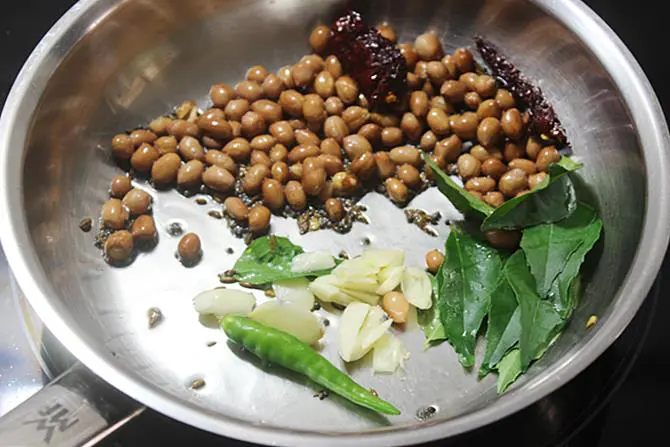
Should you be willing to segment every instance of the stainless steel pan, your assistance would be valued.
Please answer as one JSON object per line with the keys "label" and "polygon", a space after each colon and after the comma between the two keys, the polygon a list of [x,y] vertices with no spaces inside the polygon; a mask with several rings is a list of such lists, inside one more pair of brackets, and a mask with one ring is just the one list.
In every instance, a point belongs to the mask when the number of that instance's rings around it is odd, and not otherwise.
{"label": "stainless steel pan", "polygon": [[[228,348],[222,332],[202,325],[191,306],[192,295],[217,283],[217,273],[229,268],[244,246],[231,236],[223,222],[206,216],[213,203],[203,207],[172,192],[154,192],[156,220],[163,229],[175,219],[202,236],[205,254],[202,264],[186,270],[172,257],[177,242],[164,231],[156,251],[139,257],[129,269],[106,266],[93,244],[93,237],[77,228],[81,217],[98,215],[111,177],[118,172],[106,149],[113,133],[145,122],[190,97],[204,105],[209,84],[240,79],[249,65],[260,63],[274,70],[307,52],[306,35],[319,20],[331,20],[345,2],[297,0],[83,0],[65,15],[38,45],[20,74],[7,101],[0,126],[0,235],[13,272],[40,317],[71,352],[97,375],[136,400],[184,422],[223,435],[267,444],[407,444],[447,437],[486,425],[526,406],[566,383],[600,355],[621,333],[640,306],[655,277],[668,244],[670,201],[667,127],[655,95],[640,68],[613,32],[578,0],[470,0],[360,1],[355,4],[371,21],[390,20],[404,41],[431,27],[438,29],[450,48],[470,44],[473,33],[480,32],[499,44],[532,77],[538,80],[565,123],[577,154],[586,164],[579,187],[597,204],[606,224],[600,252],[588,268],[590,278],[585,296],[567,331],[545,357],[505,395],[497,398],[493,378],[477,381],[476,374],[464,372],[448,344],[424,352],[418,328],[402,335],[412,354],[406,373],[398,377],[374,376],[364,368],[349,371],[356,379],[380,392],[404,411],[401,417],[387,419],[365,413],[334,397],[320,402],[301,378],[276,370],[263,371],[258,364]],[[134,409],[132,404],[114,413],[114,401],[107,401],[103,418],[94,419],[86,411],[100,408],[85,379],[68,377],[0,424],[1,441],[35,436],[43,441],[49,426],[57,445],[84,439],[76,427],[89,427],[90,436]],[[402,213],[376,194],[367,195],[371,225],[358,225],[350,235],[342,236],[323,231],[300,236],[293,222],[276,220],[273,229],[308,247],[358,252],[365,237],[375,245],[403,247],[417,264],[426,250],[442,243],[448,231],[442,223],[438,239],[402,223]],[[446,217],[455,211],[441,196],[430,190],[411,205],[431,209],[440,208]],[[146,310],[154,305],[162,309],[166,320],[157,329],[148,330]],[[415,412],[430,404],[438,409],[432,420],[418,421]],[[336,360],[332,328],[326,340],[325,355]],[[208,385],[196,392],[187,386],[195,377],[203,377]],[[599,324],[587,331],[583,324],[591,313],[600,316]],[[76,419],[98,422],[87,424],[70,423]]]}

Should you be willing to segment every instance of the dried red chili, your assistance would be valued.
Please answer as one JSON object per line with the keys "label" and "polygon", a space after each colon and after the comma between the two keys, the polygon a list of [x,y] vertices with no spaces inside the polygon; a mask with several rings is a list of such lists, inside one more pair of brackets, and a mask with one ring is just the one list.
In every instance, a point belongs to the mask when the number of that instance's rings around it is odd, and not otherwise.
{"label": "dried red chili", "polygon": [[338,57],[347,72],[357,83],[361,92],[366,96],[372,109],[378,105],[389,105],[398,101],[405,92],[407,71],[405,61],[398,48],[390,41],[384,38],[376,29],[368,27],[358,12],[349,10],[345,15],[337,19],[332,27],[332,33],[328,46],[328,51]]}
{"label": "dried red chili", "polygon": [[532,131],[546,136],[563,145],[569,146],[564,129],[553,108],[546,100],[540,88],[531,83],[514,64],[509,61],[493,44],[480,36],[476,36],[475,41],[479,52],[484,60],[491,70],[493,75],[506,84],[509,90],[518,102],[527,107],[530,120],[530,126]]}

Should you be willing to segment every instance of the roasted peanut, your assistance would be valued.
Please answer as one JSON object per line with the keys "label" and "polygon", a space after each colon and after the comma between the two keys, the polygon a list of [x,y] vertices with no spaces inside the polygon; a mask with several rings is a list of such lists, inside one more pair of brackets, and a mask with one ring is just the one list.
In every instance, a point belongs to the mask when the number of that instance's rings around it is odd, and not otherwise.
{"label": "roasted peanut", "polygon": [[177,183],[181,188],[189,190],[196,190],[201,186],[202,176],[205,170],[205,165],[199,160],[194,159],[189,161],[181,166],[178,172],[177,179]]}
{"label": "roasted peanut", "polygon": [[557,150],[554,146],[547,146],[542,149],[538,154],[536,160],[537,169],[542,172],[546,172],[551,164],[559,161],[561,157]]}
{"label": "roasted peanut", "polygon": [[410,304],[402,293],[398,291],[392,291],[385,294],[382,300],[382,307],[387,315],[394,321],[392,322],[401,324],[406,322],[407,320],[410,309]]}
{"label": "roasted peanut", "polygon": [[362,180],[366,180],[372,176],[375,172],[376,168],[375,158],[373,152],[365,152],[356,157],[352,162],[351,169],[352,173]]}
{"label": "roasted peanut", "polygon": [[258,164],[248,168],[242,179],[242,187],[245,192],[250,195],[257,194],[260,190],[262,183],[263,179],[269,175],[270,171],[268,167],[262,164]]}
{"label": "roasted peanut", "polygon": [[438,271],[442,264],[444,260],[444,255],[438,250],[432,250],[427,252],[425,258],[426,264],[428,271],[434,274]]}
{"label": "roasted peanut", "polygon": [[111,184],[110,191],[110,195],[115,198],[121,198],[127,194],[132,188],[131,179],[127,176],[122,176],[121,175],[113,177]]}
{"label": "roasted peanut", "polygon": [[397,175],[400,180],[406,185],[411,188],[415,188],[419,186],[421,182],[420,174],[417,168],[412,165],[408,164],[404,164],[399,166],[397,170]]}
{"label": "roasted peanut", "polygon": [[400,180],[391,176],[390,178],[386,179],[384,183],[388,194],[391,200],[399,204],[403,204],[407,202],[409,196],[409,192],[407,186]]}
{"label": "roasted peanut", "polygon": [[128,218],[128,213],[121,200],[115,198],[109,200],[103,205],[101,215],[104,227],[111,229],[120,229],[124,227]]}
{"label": "roasted peanut", "polygon": [[247,206],[240,198],[231,196],[226,198],[224,202],[224,207],[227,214],[232,218],[238,221],[246,221],[248,217],[249,211]]}
{"label": "roasted peanut", "polygon": [[115,157],[121,160],[129,160],[135,151],[135,147],[133,142],[129,136],[125,134],[120,134],[115,136],[112,140],[112,150],[114,157]]}
{"label": "roasted peanut", "polygon": [[137,188],[133,188],[123,197],[122,202],[125,209],[127,209],[131,216],[136,216],[147,213],[152,203],[152,197],[144,190]]}
{"label": "roasted peanut", "polygon": [[394,148],[390,152],[390,157],[393,162],[399,165],[406,164],[410,164],[414,166],[419,166],[421,163],[421,155],[419,150],[414,147],[410,146],[402,146]]}
{"label": "roasted peanut", "polygon": [[269,209],[277,211],[284,207],[285,199],[282,184],[278,181],[272,178],[267,178],[263,180],[262,187],[262,192],[263,202]]}
{"label": "roasted peanut", "polygon": [[180,261],[186,266],[191,266],[197,263],[201,259],[202,253],[201,241],[197,234],[193,233],[188,233],[179,240],[177,251]]}
{"label": "roasted peanut", "polygon": [[347,156],[350,160],[354,160],[357,157],[366,152],[372,152],[372,147],[368,140],[362,136],[357,134],[352,134],[354,135],[349,135],[343,138],[343,148]]}
{"label": "roasted peanut", "polygon": [[134,152],[130,158],[130,163],[133,169],[139,172],[146,172],[150,171],[153,165],[158,159],[160,156],[159,152],[151,145],[143,142],[138,149]]}
{"label": "roasted peanut", "polygon": [[334,222],[338,222],[343,219],[344,215],[344,208],[340,199],[334,198],[330,198],[325,201],[325,208],[327,213],[330,220]]}

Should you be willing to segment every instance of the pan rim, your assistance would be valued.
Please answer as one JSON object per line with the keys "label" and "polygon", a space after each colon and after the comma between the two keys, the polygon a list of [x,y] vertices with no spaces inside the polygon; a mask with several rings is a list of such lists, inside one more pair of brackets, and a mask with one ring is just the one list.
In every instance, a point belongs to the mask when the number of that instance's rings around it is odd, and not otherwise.
{"label": "pan rim", "polygon": [[[487,425],[522,409],[567,383],[596,359],[626,328],[648,294],[663,260],[670,236],[670,177],[666,176],[670,163],[666,148],[670,147],[670,137],[662,109],[648,79],[630,52],[609,26],[584,4],[576,0],[531,0],[576,34],[598,58],[620,90],[637,128],[643,152],[646,172],[647,204],[654,203],[653,207],[646,206],[642,236],[631,267],[614,300],[618,303],[587,341],[577,344],[556,363],[547,368],[543,374],[527,382],[524,386],[484,408],[445,421],[414,426],[411,431],[402,426],[367,433],[331,434],[288,430],[251,424],[222,414],[209,412],[189,403],[177,400],[149,384],[126,373],[79,336],[60,316],[46,282],[36,280],[40,273],[34,268],[35,254],[26,248],[32,245],[26,227],[21,193],[22,157],[12,157],[10,150],[16,142],[25,143],[25,135],[16,135],[15,125],[22,117],[31,116],[47,78],[58,65],[49,59],[53,52],[65,55],[89,28],[125,0],[82,0],[71,8],[48,32],[29,57],[12,87],[0,119],[0,177],[3,188],[0,193],[0,240],[15,278],[39,316],[59,340],[87,367],[118,389],[148,406],[183,422],[214,433],[247,441],[283,445],[305,445],[320,442],[353,445],[363,442],[373,445],[407,445],[456,435]],[[45,73],[39,70],[45,66],[51,68]],[[27,108],[30,114],[22,113]]]}

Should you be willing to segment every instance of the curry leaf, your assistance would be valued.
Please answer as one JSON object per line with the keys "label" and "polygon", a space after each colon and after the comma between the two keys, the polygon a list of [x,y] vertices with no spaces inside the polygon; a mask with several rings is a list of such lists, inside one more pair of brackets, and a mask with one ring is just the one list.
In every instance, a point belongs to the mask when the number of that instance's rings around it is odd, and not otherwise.
{"label": "curry leaf", "polygon": [[573,172],[582,168],[583,164],[575,161],[569,157],[563,155],[556,164],[557,166],[561,167],[564,171],[569,172]]}
{"label": "curry leaf", "polygon": [[584,238],[581,244],[570,256],[561,272],[557,276],[553,283],[549,292],[549,300],[553,303],[555,308],[563,318],[568,318],[576,306],[576,302],[579,295],[579,284],[572,290],[581,267],[587,254],[593,247],[600,237],[603,225],[602,219],[596,217],[588,226],[584,234]]}
{"label": "curry leaf", "polygon": [[468,217],[473,217],[481,220],[493,213],[494,208],[469,193],[461,187],[455,182],[431,160],[429,156],[424,156],[425,161],[430,167],[433,173],[434,178],[438,188],[461,213]]}
{"label": "curry leaf", "polygon": [[246,282],[253,285],[261,285],[281,280],[302,277],[313,277],[328,274],[332,269],[308,272],[295,272],[291,271],[292,259],[305,251],[302,248],[290,242],[288,238],[270,235],[258,238],[249,245],[233,267],[235,279],[241,282]]}
{"label": "curry leaf", "polygon": [[418,310],[418,322],[424,332],[425,338],[425,347],[438,344],[446,339],[446,334],[440,316],[440,311],[436,306],[432,306],[429,310]]}
{"label": "curry leaf", "polygon": [[480,377],[484,376],[494,369],[509,350],[519,342],[521,332],[520,311],[515,293],[511,283],[519,278],[518,269],[527,269],[522,252],[516,252],[506,262],[503,268],[503,272],[496,288],[491,295],[486,336],[486,352],[480,370]]}
{"label": "curry leaf", "polygon": [[418,309],[418,322],[425,336],[425,348],[435,344],[438,344],[446,339],[445,331],[441,321],[439,309],[436,304],[439,296],[439,291],[441,287],[443,271],[443,263],[435,276],[429,275],[431,280],[433,304],[430,309],[424,310]]}
{"label": "curry leaf", "polygon": [[509,200],[492,212],[482,223],[482,230],[487,231],[497,229],[521,229],[545,223],[557,222],[571,215],[576,207],[576,196],[572,182],[567,174],[581,167],[581,165],[563,157],[559,162],[549,167],[549,176],[542,181],[536,188],[527,193]]}
{"label": "curry leaf", "polygon": [[[596,218],[596,212],[590,207],[580,203],[573,214],[566,219],[555,223],[539,225],[525,230],[520,245],[523,250],[532,273],[536,281],[538,294],[542,297],[547,296],[559,274],[563,272],[572,255],[584,242],[591,241],[591,247],[599,233],[592,224]],[[583,258],[583,254],[578,261],[579,266]]]}
{"label": "curry leaf", "polygon": [[447,239],[445,260],[443,264],[442,281],[437,305],[446,336],[458,354],[460,362],[466,367],[471,367],[474,363],[474,351],[477,334],[488,310],[490,296],[497,284],[503,262],[502,256],[498,251],[463,232],[454,228]]}
{"label": "curry leaf", "polygon": [[[536,292],[535,280],[526,265],[525,269],[520,268],[515,270],[515,281],[509,281],[519,303],[520,313],[521,332],[519,344],[521,361],[521,370],[526,371],[530,363],[538,357],[548,347],[563,325],[563,320],[550,301],[541,299]],[[525,264],[525,257],[522,251],[518,251],[523,258]]]}
{"label": "curry leaf", "polygon": [[571,282],[565,292],[565,296],[559,296],[556,298],[551,297],[554,307],[565,321],[569,318],[576,307],[580,299],[582,290],[581,274],[577,274]]}
{"label": "curry leaf", "polygon": [[500,394],[504,393],[509,386],[516,381],[516,380],[521,374],[521,358],[519,349],[513,349],[499,362],[498,369],[497,392]]}

